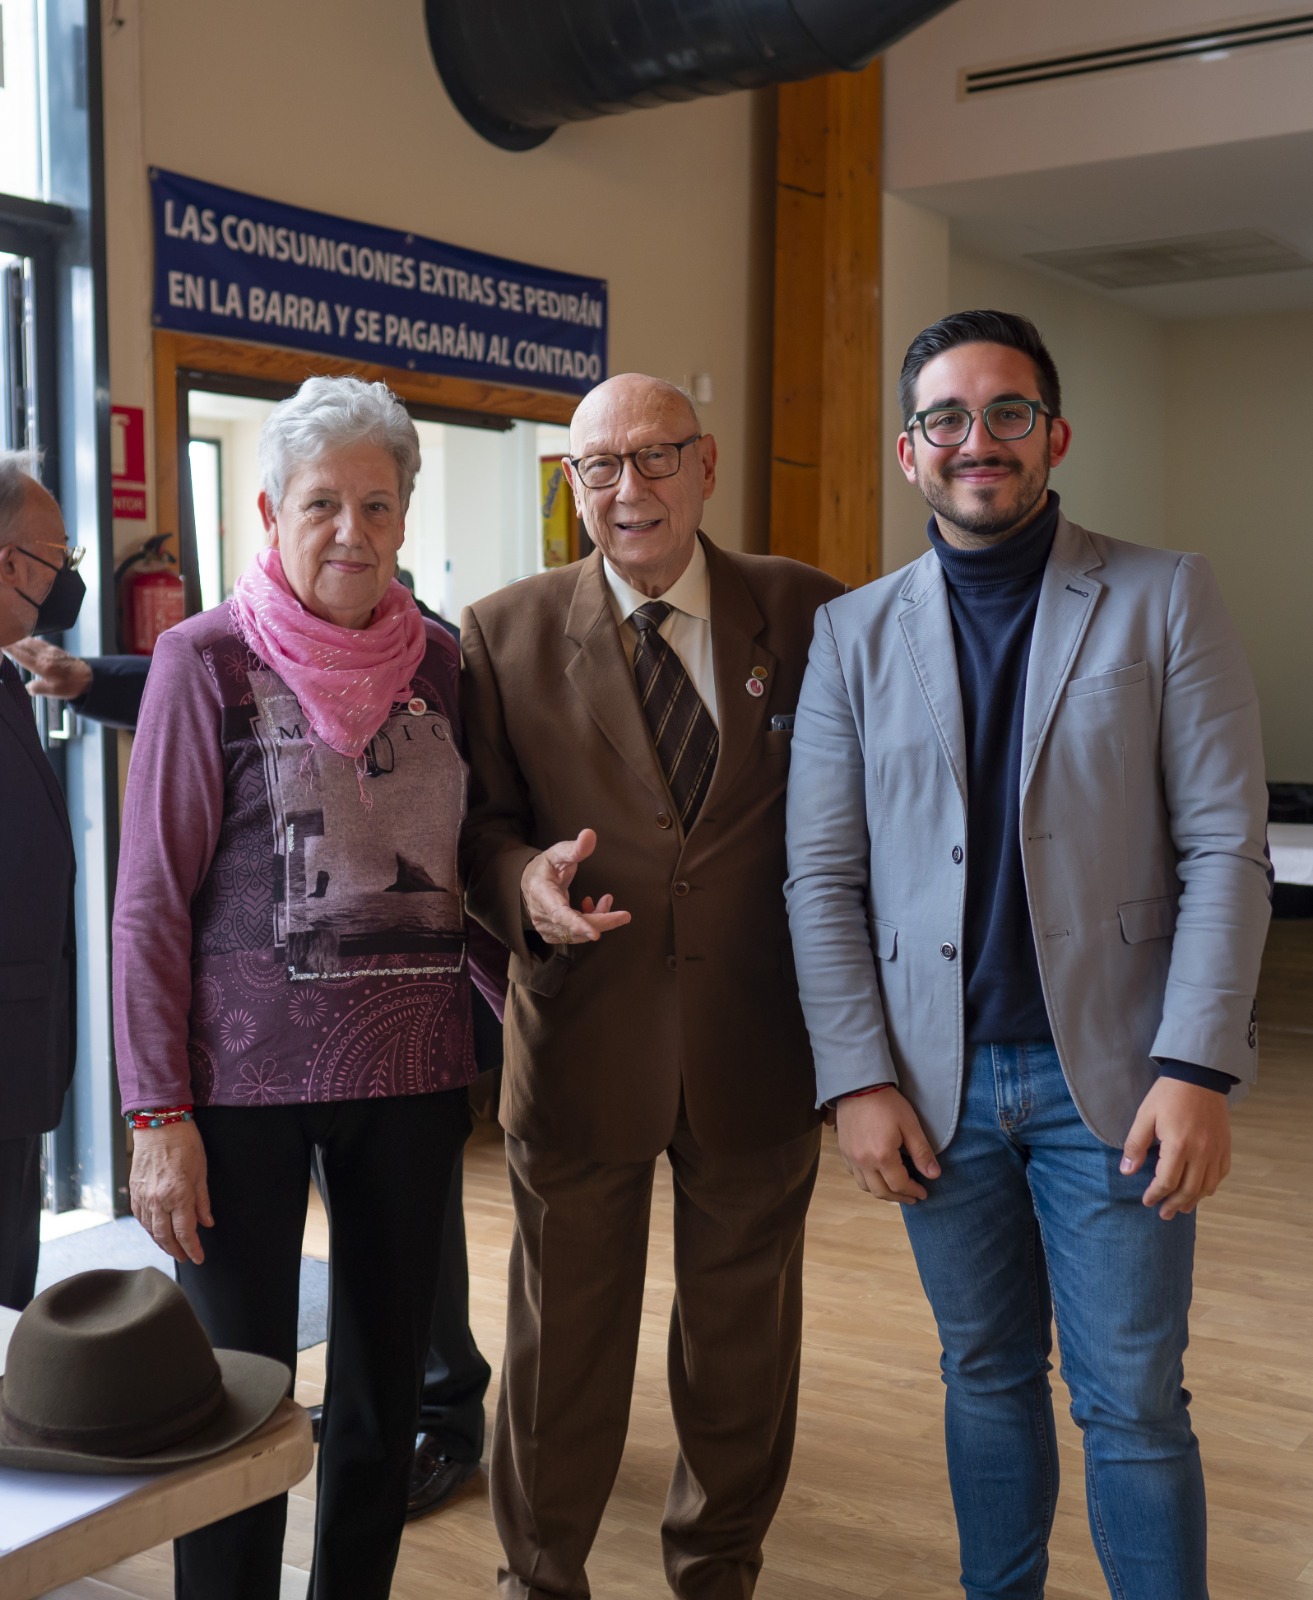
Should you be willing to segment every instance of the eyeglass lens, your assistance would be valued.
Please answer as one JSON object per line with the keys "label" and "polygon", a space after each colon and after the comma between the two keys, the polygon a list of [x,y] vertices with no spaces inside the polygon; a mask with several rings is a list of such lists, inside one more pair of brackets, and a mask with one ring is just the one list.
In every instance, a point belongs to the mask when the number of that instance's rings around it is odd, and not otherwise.
{"label": "eyeglass lens", "polygon": [[[998,441],[1011,441],[1025,437],[1034,428],[1035,406],[1024,402],[1000,401],[984,407],[982,413],[987,431]],[[927,441],[936,445],[954,445],[964,442],[970,432],[973,413],[966,408],[947,408],[925,414],[922,420]]]}
{"label": "eyeglass lens", "polygon": [[[678,473],[683,445],[676,444],[658,444],[643,448],[633,453],[631,458],[641,476],[653,479],[668,477]],[[596,455],[582,458],[578,465],[579,477],[588,488],[610,487],[619,481],[623,470],[623,458],[615,455]]]}

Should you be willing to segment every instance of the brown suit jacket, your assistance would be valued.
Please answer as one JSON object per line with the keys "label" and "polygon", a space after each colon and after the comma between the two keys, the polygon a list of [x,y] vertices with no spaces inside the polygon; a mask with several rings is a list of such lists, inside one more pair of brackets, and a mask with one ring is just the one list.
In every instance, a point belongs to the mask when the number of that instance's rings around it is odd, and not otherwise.
{"label": "brown suit jacket", "polygon": [[[654,750],[610,604],[600,554],[508,587],[467,609],[462,620],[464,719],[471,765],[470,806],[463,851],[469,911],[511,949],[501,1121],[516,1138],[610,1162],[650,1160],[671,1142],[682,1098],[692,1134],[706,1149],[758,1149],[800,1136],[816,1123],[811,1056],[797,993],[785,909],[784,804],[791,734],[770,729],[772,716],[794,712],[818,607],[841,592],[841,585],[814,568],[790,560],[723,552],[703,536],[709,570],[711,620],[721,742],[713,783],[693,828],[683,836]],[[599,845],[574,878],[571,899],[610,892],[633,921],[592,944],[553,951],[523,927],[519,882],[537,851],[594,827]],[[753,668],[765,668],[765,694],[755,698],[745,687]]]}

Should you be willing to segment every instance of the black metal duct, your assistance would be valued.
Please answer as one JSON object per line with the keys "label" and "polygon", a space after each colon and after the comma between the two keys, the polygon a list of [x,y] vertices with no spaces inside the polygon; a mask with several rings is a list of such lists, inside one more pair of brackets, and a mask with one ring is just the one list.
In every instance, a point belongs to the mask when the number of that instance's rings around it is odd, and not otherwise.
{"label": "black metal duct", "polygon": [[526,150],[544,142],[560,124],[641,107],[860,68],[898,38],[950,4],[953,0],[425,0],[430,47],[449,96],[468,122],[488,140],[508,150]]}

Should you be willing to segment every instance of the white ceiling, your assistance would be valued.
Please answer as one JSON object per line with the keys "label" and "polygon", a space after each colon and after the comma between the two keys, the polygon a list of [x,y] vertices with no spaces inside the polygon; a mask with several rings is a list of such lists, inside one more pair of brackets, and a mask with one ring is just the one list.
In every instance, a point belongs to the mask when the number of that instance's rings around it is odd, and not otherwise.
{"label": "white ceiling", "polygon": [[[1234,228],[1254,228],[1280,239],[1313,260],[1313,132],[983,179],[903,192],[902,198],[951,217],[955,242],[1075,283],[1079,281],[1026,261],[1026,256],[1043,251],[1156,240]],[[1082,286],[1124,305],[1167,319],[1313,307],[1312,269],[1111,292]]]}
{"label": "white ceiling", "polygon": [[885,183],[900,198],[950,217],[955,243],[1046,273],[1154,316],[1180,318],[1313,307],[1313,268],[1124,290],[1102,289],[1025,259],[1035,253],[1133,244],[1244,229],[1271,235],[1313,262],[1313,38],[1297,39],[1176,61],[1165,61],[964,98],[958,92],[958,70],[1166,38],[1184,29],[1306,15],[1306,0],[1110,0],[1087,7],[1047,0],[959,0],[891,49],[886,60]]}

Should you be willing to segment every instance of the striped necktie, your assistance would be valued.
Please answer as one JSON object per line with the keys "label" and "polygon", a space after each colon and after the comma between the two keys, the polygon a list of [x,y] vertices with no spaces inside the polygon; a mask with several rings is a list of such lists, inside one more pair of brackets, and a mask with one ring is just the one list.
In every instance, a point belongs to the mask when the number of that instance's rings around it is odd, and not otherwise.
{"label": "striped necktie", "polygon": [[691,828],[706,795],[715,768],[719,739],[717,728],[676,653],[657,631],[673,608],[664,602],[652,601],[637,609],[629,618],[639,635],[633,666],[640,699],[661,765],[685,830]]}

